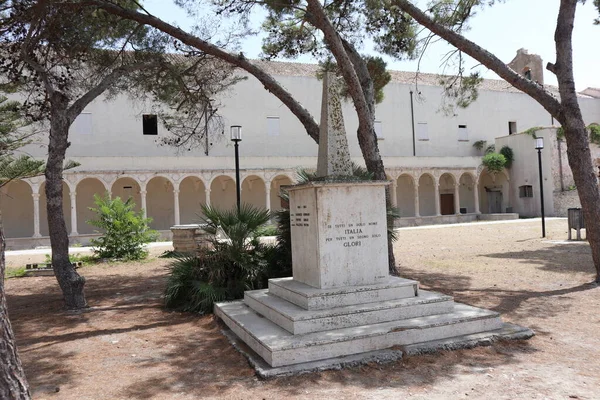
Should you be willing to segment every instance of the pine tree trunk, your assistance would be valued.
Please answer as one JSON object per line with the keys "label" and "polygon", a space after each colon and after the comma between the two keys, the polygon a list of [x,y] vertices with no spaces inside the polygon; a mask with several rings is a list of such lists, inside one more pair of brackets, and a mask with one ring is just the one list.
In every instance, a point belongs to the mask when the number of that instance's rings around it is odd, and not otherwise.
{"label": "pine tree trunk", "polygon": [[600,283],[600,193],[593,163],[591,157],[588,135],[580,108],[574,81],[572,37],[576,9],[578,0],[561,0],[558,19],[554,37],[556,46],[556,63],[549,65],[549,69],[556,74],[560,91],[561,112],[554,117],[560,122],[565,131],[565,137],[567,144],[567,154],[570,168],[571,168],[586,222],[586,233],[591,249],[596,275],[595,282]]}
{"label": "pine tree trunk", "polygon": [[595,283],[600,283],[600,193],[593,163],[592,162],[586,128],[581,118],[576,118],[567,117],[564,127],[567,144],[567,151],[568,159],[583,210],[586,227],[586,235],[589,242],[592,253],[592,257],[596,273]]}
{"label": "pine tree trunk", "polygon": [[18,354],[14,336],[8,314],[4,287],[5,265],[5,242],[2,225],[0,220],[0,399],[21,400],[26,400],[31,399],[28,383]]}
{"label": "pine tree trunk", "polygon": [[52,253],[52,262],[53,270],[63,294],[66,308],[71,309],[79,309],[87,307],[84,292],[85,279],[77,273],[69,260],[69,255],[68,251],[69,241],[63,210],[63,178],[62,174],[66,151],[69,145],[68,138],[68,130],[71,123],[67,117],[68,98],[60,92],[54,92],[51,97],[51,118],[48,151],[48,157],[45,175],[46,179],[46,184],[45,188],[47,201],[47,210],[49,231]]}

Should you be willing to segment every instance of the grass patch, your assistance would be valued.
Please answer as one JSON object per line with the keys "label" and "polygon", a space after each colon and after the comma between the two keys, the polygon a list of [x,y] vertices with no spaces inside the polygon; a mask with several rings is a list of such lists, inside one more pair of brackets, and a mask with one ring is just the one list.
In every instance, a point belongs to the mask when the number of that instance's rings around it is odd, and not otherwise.
{"label": "grass patch", "polygon": [[18,278],[26,276],[26,268],[24,267],[20,267],[16,268],[7,268],[5,271],[5,275],[6,279],[13,278]]}
{"label": "grass patch", "polygon": [[[75,253],[73,254],[69,254],[69,261],[72,263],[77,263],[81,262],[83,267],[85,266],[98,263],[100,260],[96,255],[92,254],[87,254]],[[50,255],[46,253],[44,263],[47,264],[51,264],[52,260]]]}

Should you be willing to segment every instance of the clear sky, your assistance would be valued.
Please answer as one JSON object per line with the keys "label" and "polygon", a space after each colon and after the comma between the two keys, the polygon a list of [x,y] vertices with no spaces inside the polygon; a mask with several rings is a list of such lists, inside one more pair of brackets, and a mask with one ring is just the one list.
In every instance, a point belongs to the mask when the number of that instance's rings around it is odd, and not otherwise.
{"label": "clear sky", "polygon": [[[511,61],[519,48],[528,49],[530,53],[540,54],[544,62],[554,61],[555,51],[553,37],[560,0],[506,0],[482,11],[471,20],[471,28],[466,36],[494,54],[507,63]],[[578,91],[589,87],[600,87],[600,26],[593,25],[593,20],[598,14],[590,0],[584,5],[579,5],[576,17],[573,41],[575,80]],[[193,25],[193,20],[187,16],[186,12],[173,5],[171,0],[146,0],[144,4],[150,12],[169,22],[174,22],[186,30]],[[452,47],[441,41],[429,47],[421,62],[420,68],[421,72],[441,73],[441,59]],[[241,49],[248,58],[258,58],[261,52],[261,36],[248,37],[243,41]],[[396,61],[385,56],[389,69],[409,71],[417,71],[417,61]],[[544,76],[546,84],[556,84],[556,79],[551,72],[545,71]],[[487,78],[498,78],[495,74],[485,68],[479,67],[479,71]],[[315,61],[306,56],[294,61],[307,62]],[[366,47],[360,51],[366,53],[374,53],[371,48]],[[258,27],[262,19],[257,15],[254,21]],[[469,67],[475,66],[476,62],[470,60]],[[422,6],[427,1],[415,1]]]}

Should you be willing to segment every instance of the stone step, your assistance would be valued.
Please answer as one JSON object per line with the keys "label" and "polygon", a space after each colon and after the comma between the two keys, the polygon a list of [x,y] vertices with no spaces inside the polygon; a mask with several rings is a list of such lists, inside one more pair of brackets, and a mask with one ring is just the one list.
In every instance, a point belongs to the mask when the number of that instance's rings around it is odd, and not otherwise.
{"label": "stone step", "polygon": [[244,302],[253,310],[293,334],[300,334],[325,331],[354,326],[374,324],[391,321],[452,312],[454,305],[452,297],[437,293],[419,290],[419,296],[400,299],[340,307],[323,310],[306,310],[275,295],[271,294],[266,290],[245,291]]}
{"label": "stone step", "polygon": [[355,354],[424,342],[446,339],[452,337],[500,329],[503,325],[498,313],[457,303],[452,313],[408,319],[299,335],[294,335],[255,312],[241,301],[215,304],[215,313],[240,338],[272,367],[303,363],[346,355]]}
{"label": "stone step", "polygon": [[377,302],[418,296],[418,281],[389,276],[384,282],[372,285],[319,289],[294,280],[290,278],[269,279],[269,293],[277,296],[307,310],[318,310]]}

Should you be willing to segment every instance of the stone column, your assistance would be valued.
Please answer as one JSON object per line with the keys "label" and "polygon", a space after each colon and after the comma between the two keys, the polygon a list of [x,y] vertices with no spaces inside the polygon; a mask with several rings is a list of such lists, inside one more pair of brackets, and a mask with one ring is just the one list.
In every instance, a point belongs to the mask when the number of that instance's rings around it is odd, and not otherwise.
{"label": "stone column", "polygon": [[456,183],[458,184],[455,184],[455,192],[454,196],[455,204],[455,213],[456,215],[460,215],[460,183]]}
{"label": "stone column", "polygon": [[420,217],[419,202],[419,189],[418,191],[419,186],[420,185],[416,184],[414,186],[414,201],[415,217]]}
{"label": "stone column", "polygon": [[477,214],[481,214],[480,210],[479,199],[478,185],[476,184],[474,184],[474,197],[475,213]]}
{"label": "stone column", "polygon": [[76,196],[76,192],[71,192],[70,194],[71,210],[71,231],[70,236],[74,236],[78,235],[77,228],[77,217]]}
{"label": "stone column", "polygon": [[32,237],[37,238],[41,237],[40,230],[40,203],[39,205],[40,194],[38,193],[32,193],[33,200],[34,216],[33,220],[34,224],[34,233]]}
{"label": "stone column", "polygon": [[267,211],[270,211],[271,209],[271,193],[270,182],[266,182],[265,184],[266,198],[266,207]]}
{"label": "stone column", "polygon": [[210,199],[210,195],[211,191],[208,187],[208,189],[205,189],[205,203],[207,207],[209,207],[211,203]]}
{"label": "stone column", "polygon": [[173,191],[174,197],[174,215],[175,225],[180,225],[180,214],[179,195],[179,190],[175,190]]}
{"label": "stone column", "polygon": [[391,189],[391,200],[392,206],[396,208],[398,207],[397,202],[397,180],[395,179],[392,180]]}
{"label": "stone column", "polygon": [[143,217],[146,218],[147,218],[147,211],[146,196],[147,192],[145,190],[141,190],[140,192],[141,200],[141,206],[143,213]]}
{"label": "stone column", "polygon": [[437,216],[441,216],[440,201],[439,183],[438,182],[434,182],[435,210],[435,215]]}

